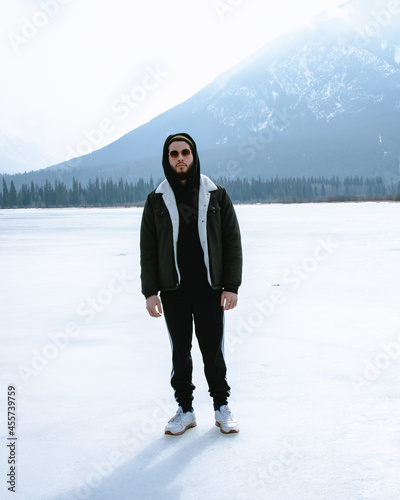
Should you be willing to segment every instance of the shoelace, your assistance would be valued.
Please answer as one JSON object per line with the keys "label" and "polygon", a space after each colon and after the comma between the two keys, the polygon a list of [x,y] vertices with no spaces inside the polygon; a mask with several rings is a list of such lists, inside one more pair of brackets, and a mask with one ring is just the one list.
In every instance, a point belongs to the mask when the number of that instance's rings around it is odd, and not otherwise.
{"label": "shoelace", "polygon": [[170,422],[174,422],[174,421],[179,419],[183,414],[183,413],[179,411],[168,421]]}
{"label": "shoelace", "polygon": [[230,421],[234,421],[233,415],[230,409],[225,409],[221,412],[220,410],[220,412],[224,421],[226,422]]}

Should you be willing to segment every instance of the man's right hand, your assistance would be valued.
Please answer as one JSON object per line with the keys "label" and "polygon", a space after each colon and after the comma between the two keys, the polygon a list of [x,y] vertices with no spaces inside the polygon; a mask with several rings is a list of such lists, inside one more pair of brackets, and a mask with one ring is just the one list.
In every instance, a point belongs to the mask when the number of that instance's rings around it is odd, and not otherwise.
{"label": "man's right hand", "polygon": [[158,296],[156,295],[152,295],[146,299],[146,308],[150,316],[155,317],[160,317],[162,314],[162,309],[161,302]]}

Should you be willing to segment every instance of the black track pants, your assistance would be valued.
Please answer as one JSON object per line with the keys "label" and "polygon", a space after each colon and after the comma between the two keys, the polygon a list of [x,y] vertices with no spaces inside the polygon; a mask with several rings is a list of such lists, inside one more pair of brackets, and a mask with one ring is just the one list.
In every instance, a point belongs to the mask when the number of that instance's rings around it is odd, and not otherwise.
{"label": "black track pants", "polygon": [[192,382],[192,371],[193,367],[191,353],[192,344],[193,322],[203,360],[206,379],[208,383],[210,395],[218,406],[226,404],[230,391],[226,378],[226,367],[223,350],[224,328],[224,309],[220,306],[221,294],[213,292],[197,297],[186,296],[172,292],[166,292],[161,294],[165,319],[171,342],[173,367],[171,377],[171,384],[175,392],[175,398],[184,410],[190,409],[195,387]]}

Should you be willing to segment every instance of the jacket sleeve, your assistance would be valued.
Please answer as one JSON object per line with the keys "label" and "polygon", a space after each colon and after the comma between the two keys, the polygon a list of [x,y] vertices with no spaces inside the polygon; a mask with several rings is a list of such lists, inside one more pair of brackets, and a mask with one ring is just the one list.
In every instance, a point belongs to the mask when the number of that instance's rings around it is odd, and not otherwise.
{"label": "jacket sleeve", "polygon": [[221,209],[223,264],[223,287],[225,291],[237,293],[242,280],[242,250],[240,229],[236,214],[231,200],[225,189],[222,187],[221,198]]}
{"label": "jacket sleeve", "polygon": [[140,254],[141,276],[141,289],[143,294],[146,298],[152,295],[158,294],[159,288],[158,255],[158,250],[157,237],[155,225],[154,215],[151,203],[151,194],[149,194],[146,201],[142,216],[140,232]]}

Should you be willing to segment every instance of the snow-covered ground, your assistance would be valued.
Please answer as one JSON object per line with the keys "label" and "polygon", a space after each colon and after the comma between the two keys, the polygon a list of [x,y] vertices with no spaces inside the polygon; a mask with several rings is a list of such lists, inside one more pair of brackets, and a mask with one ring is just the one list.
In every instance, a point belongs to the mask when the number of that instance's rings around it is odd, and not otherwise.
{"label": "snow-covered ground", "polygon": [[[194,347],[195,408],[198,426],[180,437],[164,436],[164,424],[177,410],[169,382],[171,365],[170,346],[163,320],[148,317],[140,291],[138,237],[142,209],[80,209],[0,211],[1,294],[0,299],[1,350],[0,438],[1,498],[32,500],[230,499],[235,500],[398,500],[400,496],[400,304],[400,204],[391,203],[237,206],[245,257],[244,276],[237,309],[226,313],[226,353],[229,383],[232,387],[230,405],[242,428],[238,435],[223,436],[216,427],[196,341]],[[17,494],[7,491],[8,456],[6,405],[9,384],[17,389]]]}

